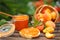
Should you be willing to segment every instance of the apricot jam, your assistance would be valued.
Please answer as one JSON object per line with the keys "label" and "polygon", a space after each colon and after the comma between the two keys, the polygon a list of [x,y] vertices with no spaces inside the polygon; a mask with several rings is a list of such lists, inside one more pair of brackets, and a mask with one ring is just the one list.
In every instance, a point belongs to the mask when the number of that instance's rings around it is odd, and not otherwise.
{"label": "apricot jam", "polygon": [[29,17],[26,15],[17,15],[19,16],[14,16],[13,21],[14,19],[14,23],[17,31],[19,31],[24,28],[27,28],[28,27],[28,23]]}

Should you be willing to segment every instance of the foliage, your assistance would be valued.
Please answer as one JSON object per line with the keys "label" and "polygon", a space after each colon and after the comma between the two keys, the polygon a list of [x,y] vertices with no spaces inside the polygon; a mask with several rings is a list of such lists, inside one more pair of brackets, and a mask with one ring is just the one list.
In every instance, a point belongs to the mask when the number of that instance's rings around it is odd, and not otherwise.
{"label": "foliage", "polygon": [[55,6],[56,5],[56,1],[58,0],[44,0],[44,3],[50,5]]}
{"label": "foliage", "polygon": [[[0,11],[5,12],[12,15],[22,14],[33,15],[35,9],[33,5],[31,4],[29,8],[28,4],[29,2],[33,3],[31,2],[36,0],[1,0],[0,2],[1,10]],[[0,15],[1,19],[0,17],[1,20],[3,18],[7,20],[8,18],[10,21],[10,17],[4,15]],[[4,18],[4,16],[5,16],[5,17]]]}
{"label": "foliage", "polygon": [[4,19],[3,19],[1,20],[0,21],[0,26],[8,22]]}

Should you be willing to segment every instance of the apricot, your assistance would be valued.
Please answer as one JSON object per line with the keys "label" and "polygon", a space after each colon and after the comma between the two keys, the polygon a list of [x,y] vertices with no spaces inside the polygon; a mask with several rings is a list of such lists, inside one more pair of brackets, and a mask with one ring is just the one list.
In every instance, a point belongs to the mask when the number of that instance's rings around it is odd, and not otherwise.
{"label": "apricot", "polygon": [[47,32],[51,33],[54,32],[54,28],[52,27],[46,27],[43,31],[43,33],[47,33]]}
{"label": "apricot", "polygon": [[44,24],[48,27],[52,27],[55,28],[55,23],[51,21],[48,21]]}
{"label": "apricot", "polygon": [[37,28],[41,31],[44,29],[44,25],[41,25],[36,27]]}
{"label": "apricot", "polygon": [[42,16],[44,16],[44,22],[52,20],[51,19],[51,14],[46,13]]}
{"label": "apricot", "polygon": [[55,35],[48,32],[46,33],[45,34],[46,38],[54,38]]}
{"label": "apricot", "polygon": [[31,38],[38,37],[40,35],[40,31],[36,28],[30,27],[32,28],[25,28],[20,31],[19,30],[19,34],[23,37],[27,38]]}
{"label": "apricot", "polygon": [[41,21],[39,20],[43,21],[43,14],[42,13],[38,13],[36,16],[37,20],[38,20]]}
{"label": "apricot", "polygon": [[53,11],[51,14],[53,20],[55,20],[57,15],[56,12]]}
{"label": "apricot", "polygon": [[45,13],[46,13],[50,14],[51,12],[51,10],[47,8],[45,11]]}

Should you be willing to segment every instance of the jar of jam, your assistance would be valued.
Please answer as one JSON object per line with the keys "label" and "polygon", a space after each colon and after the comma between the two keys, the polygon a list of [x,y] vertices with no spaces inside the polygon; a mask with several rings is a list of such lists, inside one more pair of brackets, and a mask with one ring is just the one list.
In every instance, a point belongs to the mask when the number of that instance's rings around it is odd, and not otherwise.
{"label": "jar of jam", "polygon": [[27,28],[28,26],[29,16],[27,15],[18,15],[13,17],[14,23],[16,28],[14,28],[18,31],[19,31],[24,28]]}

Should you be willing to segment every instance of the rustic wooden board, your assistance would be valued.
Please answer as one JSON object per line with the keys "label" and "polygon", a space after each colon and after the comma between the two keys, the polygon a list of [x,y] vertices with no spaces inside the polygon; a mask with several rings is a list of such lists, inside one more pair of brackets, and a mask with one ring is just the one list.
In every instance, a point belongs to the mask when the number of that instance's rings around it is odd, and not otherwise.
{"label": "rustic wooden board", "polygon": [[0,38],[0,40],[60,40],[60,23],[57,23],[56,26],[57,26],[54,33],[56,35],[55,38],[51,39],[47,39],[42,32],[41,34],[38,38],[28,39],[21,37],[17,31],[15,32],[14,33],[14,34],[9,37],[4,38]]}

